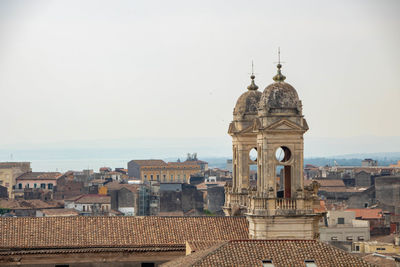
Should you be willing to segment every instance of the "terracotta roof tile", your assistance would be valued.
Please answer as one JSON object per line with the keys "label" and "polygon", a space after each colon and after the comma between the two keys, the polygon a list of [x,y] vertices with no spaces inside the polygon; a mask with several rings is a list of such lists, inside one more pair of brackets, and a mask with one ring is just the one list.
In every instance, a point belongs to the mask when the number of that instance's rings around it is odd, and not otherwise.
{"label": "terracotta roof tile", "polygon": [[142,217],[95,217],[75,216],[73,217],[53,217],[31,218],[27,217],[13,218],[0,218],[0,249],[29,249],[52,248],[78,248],[101,247],[119,247],[152,246],[156,245],[179,246],[184,250],[185,240],[231,240],[248,238],[248,223],[245,217],[154,217],[150,216]]}
{"label": "terracotta roof tile", "polygon": [[[345,187],[343,180],[337,179],[313,179],[316,181],[322,186],[320,187]],[[311,184],[313,180],[305,180],[304,183],[304,185],[309,185]]]}
{"label": "terracotta roof tile", "polygon": [[304,260],[314,260],[318,267],[339,266],[348,267],[358,266],[360,267],[373,266],[360,258],[334,247],[315,240],[236,240],[219,244],[205,250],[199,251],[161,265],[165,267],[186,266],[262,266],[262,260],[271,259],[275,267],[296,267],[305,267]]}
{"label": "terracotta roof tile", "polygon": [[86,194],[88,195],[82,195],[74,199],[75,204],[76,203],[87,204],[98,203],[107,204],[111,203],[111,197],[106,195]]}
{"label": "terracotta roof tile", "polygon": [[16,178],[18,180],[55,180],[62,176],[62,174],[58,172],[29,172],[25,173]]}
{"label": "terracotta roof tile", "polygon": [[148,160],[131,160],[140,166],[164,166],[168,164],[163,161],[164,160],[159,160],[152,159]]}
{"label": "terracotta roof tile", "polygon": [[382,213],[382,209],[370,209],[364,208],[366,209],[346,209],[346,211],[353,211],[355,212],[355,216],[356,218],[367,219],[379,219],[383,217]]}

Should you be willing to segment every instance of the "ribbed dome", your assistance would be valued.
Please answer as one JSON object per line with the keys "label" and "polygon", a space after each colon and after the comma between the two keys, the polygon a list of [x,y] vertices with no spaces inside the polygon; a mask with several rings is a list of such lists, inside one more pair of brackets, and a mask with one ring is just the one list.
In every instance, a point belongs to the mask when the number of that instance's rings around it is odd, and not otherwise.
{"label": "ribbed dome", "polygon": [[273,113],[291,113],[297,114],[301,113],[301,101],[300,101],[296,90],[289,84],[284,82],[286,78],[281,72],[282,65],[279,63],[277,66],[278,70],[277,74],[273,77],[274,83],[266,87],[263,93],[260,101],[259,108],[260,114]]}
{"label": "ribbed dome", "polygon": [[241,95],[237,101],[236,106],[235,104],[234,113],[236,115],[244,115],[257,114],[258,107],[262,94],[262,93],[256,90],[252,90],[252,91],[249,90]]}
{"label": "ribbed dome", "polygon": [[254,82],[255,76],[251,74],[251,80],[252,80],[251,84],[247,87],[248,91],[242,94],[237,101],[236,105],[235,106],[233,114],[238,115],[242,117],[246,115],[252,115],[257,114],[260,98],[261,100],[262,93],[258,91],[258,87]]}
{"label": "ribbed dome", "polygon": [[296,91],[290,84],[283,82],[276,82],[268,86],[267,86],[262,95],[260,104],[260,108],[264,108],[266,107],[273,108],[288,109],[297,108],[299,104],[299,99],[298,95]]}

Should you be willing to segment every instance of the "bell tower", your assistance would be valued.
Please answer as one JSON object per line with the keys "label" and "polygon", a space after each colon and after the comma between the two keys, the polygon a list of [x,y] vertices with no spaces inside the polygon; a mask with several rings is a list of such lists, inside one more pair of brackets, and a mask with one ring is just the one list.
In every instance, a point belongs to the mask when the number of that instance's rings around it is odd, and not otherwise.
{"label": "bell tower", "polygon": [[[233,179],[232,184],[225,187],[225,200],[224,211],[227,216],[245,215],[249,222],[249,234],[252,239],[319,239],[318,223],[322,215],[314,213],[314,208],[319,207],[318,188],[318,183],[314,182],[309,186],[304,186],[303,166],[304,142],[303,136],[309,128],[303,115],[301,102],[296,90],[289,84],[285,82],[286,77],[281,72],[282,65],[278,62],[277,73],[273,78],[274,82],[265,88],[262,94],[249,88],[255,87],[253,75],[252,84],[247,88],[253,93],[246,92],[238,99],[234,112],[234,119],[229,127],[229,133],[232,137],[233,149]],[[255,187],[250,186],[249,177],[250,164],[257,164],[257,181]],[[257,160],[252,160],[249,156],[249,152],[253,149],[257,151]]]}
{"label": "bell tower", "polygon": [[231,185],[226,186],[225,191],[225,202],[224,211],[227,216],[243,215],[247,211],[248,197],[248,191],[250,187],[250,169],[252,165],[256,166],[257,162],[256,159],[250,157],[250,153],[256,151],[257,143],[257,133],[253,131],[253,126],[258,113],[258,105],[262,95],[262,93],[258,91],[258,86],[254,83],[255,75],[251,74],[251,84],[247,87],[247,91],[240,96],[233,111],[233,120],[229,126],[228,132],[232,137],[232,144],[233,154],[232,163],[233,177]]}
{"label": "bell tower", "polygon": [[273,77],[274,83],[266,87],[259,102],[258,117],[254,125],[254,130],[257,134],[257,147],[260,157],[257,163],[259,176],[257,182],[257,189],[249,194],[249,203],[246,215],[249,221],[250,237],[256,239],[314,239],[319,237],[318,230],[318,223],[321,216],[314,213],[313,209],[315,205],[319,205],[319,200],[316,194],[315,188],[318,184],[314,184],[309,188],[304,188],[303,165],[304,134],[308,129],[308,125],[302,114],[302,104],[295,89],[289,84],[285,82],[286,77],[281,72],[282,65],[278,63],[277,68],[277,74]]}

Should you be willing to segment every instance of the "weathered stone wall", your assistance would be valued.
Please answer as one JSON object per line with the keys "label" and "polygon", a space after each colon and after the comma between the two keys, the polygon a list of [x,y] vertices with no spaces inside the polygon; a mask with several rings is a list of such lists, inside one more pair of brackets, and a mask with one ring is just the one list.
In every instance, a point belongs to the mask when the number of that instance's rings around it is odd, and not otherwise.
{"label": "weathered stone wall", "polygon": [[370,174],[366,172],[362,171],[363,172],[356,173],[354,177],[355,179],[355,186],[358,187],[367,187],[371,186],[371,174]]}
{"label": "weathered stone wall", "polygon": [[382,177],[376,177],[375,182],[376,198],[379,202],[387,205],[398,206],[400,205],[400,176],[384,176]]}
{"label": "weathered stone wall", "polygon": [[351,194],[347,202],[349,208],[366,208],[371,206],[375,204],[376,203],[375,194],[375,188],[376,187],[372,186],[371,187],[364,191],[356,193]]}
{"label": "weathered stone wall", "polygon": [[84,183],[82,182],[73,180],[65,176],[61,176],[57,181],[57,184],[54,189],[54,193],[53,198],[58,200],[63,199],[67,199],[84,193]]}
{"label": "weathered stone wall", "polygon": [[167,190],[166,191],[167,187],[162,187],[160,190],[160,212],[165,212],[180,211],[187,212],[193,209],[200,211],[204,210],[203,209],[203,197],[202,192],[198,191],[196,187],[191,185],[185,184],[181,184],[181,190],[177,190],[174,186],[175,190]]}
{"label": "weathered stone wall", "polygon": [[141,178],[140,173],[140,167],[137,163],[132,160],[133,161],[128,162],[128,176],[130,177]]}
{"label": "weathered stone wall", "polygon": [[131,191],[130,190],[125,188],[121,188],[118,192],[118,208],[125,207],[135,207],[135,194]]}
{"label": "weathered stone wall", "polygon": [[207,204],[208,210],[212,212],[213,213],[222,214],[223,212],[222,207],[224,206],[225,198],[224,187],[220,186],[214,186],[216,187],[207,188]]}

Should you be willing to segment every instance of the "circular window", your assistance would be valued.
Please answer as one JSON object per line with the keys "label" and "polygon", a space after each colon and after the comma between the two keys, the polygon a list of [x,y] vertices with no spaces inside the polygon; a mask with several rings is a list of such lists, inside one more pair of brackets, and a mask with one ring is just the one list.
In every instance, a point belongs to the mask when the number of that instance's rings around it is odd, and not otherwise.
{"label": "circular window", "polygon": [[280,162],[286,162],[290,160],[291,156],[291,151],[286,146],[282,146],[278,148],[275,153],[276,159]]}
{"label": "circular window", "polygon": [[249,153],[249,157],[251,161],[257,161],[257,154],[258,156],[257,152],[257,148],[252,148]]}

